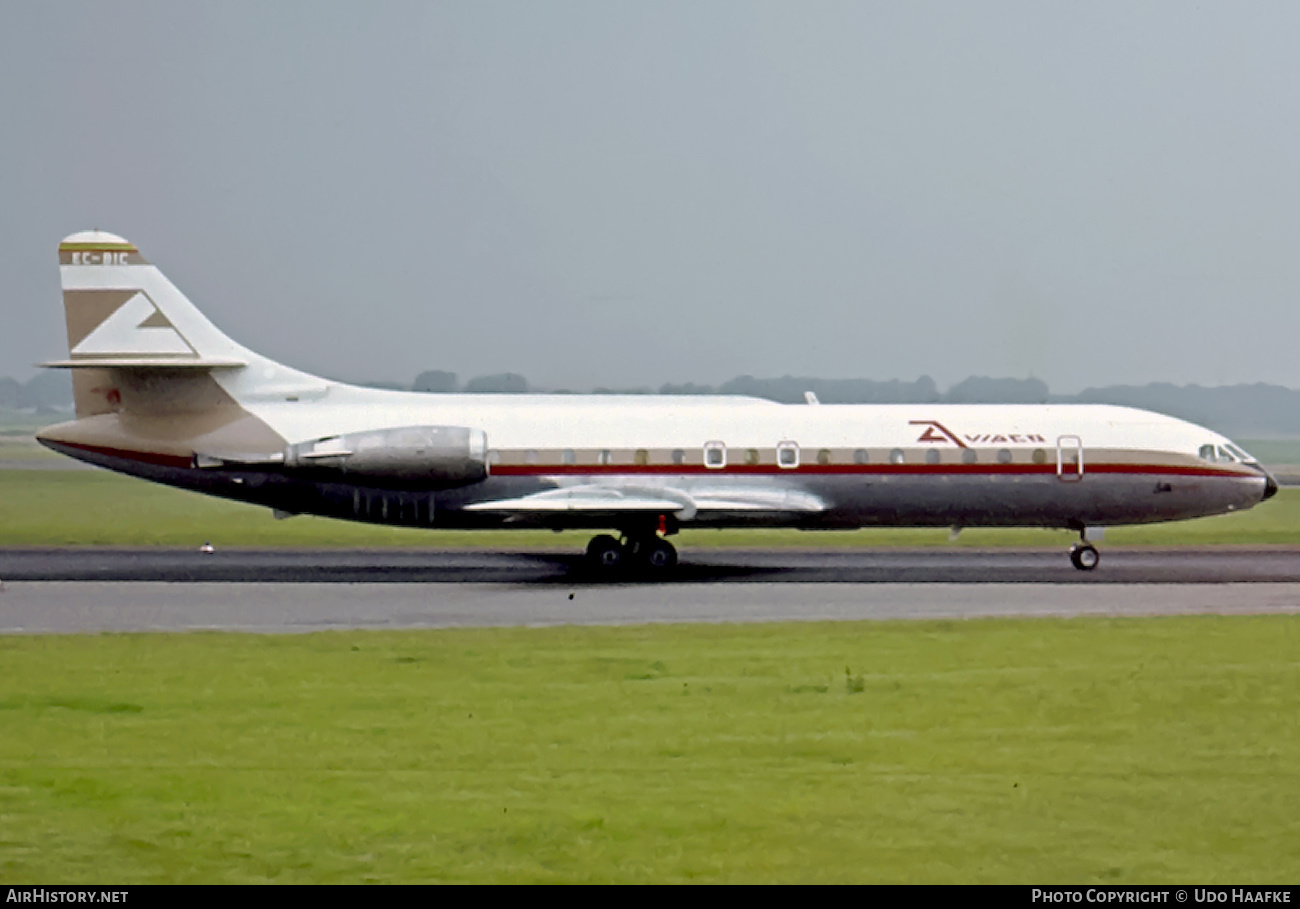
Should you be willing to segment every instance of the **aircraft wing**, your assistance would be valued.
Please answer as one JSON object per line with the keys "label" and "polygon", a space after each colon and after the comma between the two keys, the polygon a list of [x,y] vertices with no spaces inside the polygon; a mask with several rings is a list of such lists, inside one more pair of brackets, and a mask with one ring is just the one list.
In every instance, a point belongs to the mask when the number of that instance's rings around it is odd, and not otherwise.
{"label": "aircraft wing", "polygon": [[826,510],[826,504],[818,497],[800,491],[759,488],[693,489],[689,491],[663,487],[647,488],[606,485],[585,485],[548,490],[517,498],[477,503],[466,506],[466,510],[499,513],[532,514],[561,512],[597,514],[614,513],[670,513],[688,521],[700,512],[731,512],[816,513]]}

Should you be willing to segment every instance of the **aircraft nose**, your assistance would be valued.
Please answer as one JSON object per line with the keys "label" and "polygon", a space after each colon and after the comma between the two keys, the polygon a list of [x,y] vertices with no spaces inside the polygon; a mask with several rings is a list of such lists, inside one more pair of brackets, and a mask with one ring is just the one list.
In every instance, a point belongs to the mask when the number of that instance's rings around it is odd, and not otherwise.
{"label": "aircraft nose", "polygon": [[1278,484],[1272,475],[1265,471],[1266,485],[1262,500],[1266,500],[1277,494],[1279,488]]}

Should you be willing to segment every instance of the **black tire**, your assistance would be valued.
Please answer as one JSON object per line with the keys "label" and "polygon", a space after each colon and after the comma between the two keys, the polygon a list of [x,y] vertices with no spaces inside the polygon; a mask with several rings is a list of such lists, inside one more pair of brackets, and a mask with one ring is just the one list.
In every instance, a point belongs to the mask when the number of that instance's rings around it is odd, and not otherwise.
{"label": "black tire", "polygon": [[656,538],[643,543],[638,546],[638,561],[652,572],[667,572],[676,567],[678,560],[677,552],[670,542],[662,539]]}
{"label": "black tire", "polygon": [[1086,543],[1073,546],[1070,551],[1070,559],[1076,569],[1084,571],[1094,570],[1100,562],[1100,555],[1097,549],[1091,545]]}
{"label": "black tire", "polygon": [[626,537],[623,544],[623,567],[635,574],[645,578],[665,575],[675,568],[679,560],[675,547],[665,539],[657,536],[636,536]]}
{"label": "black tire", "polygon": [[625,557],[624,550],[617,539],[612,536],[602,534],[593,538],[588,545],[586,552],[588,562],[594,567],[603,571],[616,571],[625,565]]}

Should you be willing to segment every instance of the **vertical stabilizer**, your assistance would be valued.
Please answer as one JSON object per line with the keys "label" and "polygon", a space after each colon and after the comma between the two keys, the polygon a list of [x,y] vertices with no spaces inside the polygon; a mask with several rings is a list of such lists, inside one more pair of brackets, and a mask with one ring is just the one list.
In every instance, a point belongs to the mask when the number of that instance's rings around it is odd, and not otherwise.
{"label": "vertical stabilizer", "polygon": [[69,359],[56,365],[243,366],[249,353],[224,335],[155,267],[145,260],[135,246],[120,237],[101,231],[85,231],[66,238],[59,246],[60,268],[68,336]]}
{"label": "vertical stabilizer", "polygon": [[233,369],[247,365],[253,355],[218,330],[133,244],[118,236],[100,231],[84,231],[65,238],[58,248],[68,342],[68,359],[42,365],[72,368],[75,408],[78,418],[116,411],[121,403],[118,378],[120,370],[164,370],[199,371],[217,368]]}
{"label": "vertical stabilizer", "polygon": [[284,439],[245,409],[223,383],[238,385],[252,365],[261,376],[276,372],[275,365],[235,343],[215,327],[133,244],[113,234],[88,230],[68,237],[59,246],[59,257],[68,341],[68,359],[42,365],[71,369],[77,420],[40,431],[38,440],[72,456],[116,459],[134,464],[185,466],[198,451],[274,452],[283,449]]}

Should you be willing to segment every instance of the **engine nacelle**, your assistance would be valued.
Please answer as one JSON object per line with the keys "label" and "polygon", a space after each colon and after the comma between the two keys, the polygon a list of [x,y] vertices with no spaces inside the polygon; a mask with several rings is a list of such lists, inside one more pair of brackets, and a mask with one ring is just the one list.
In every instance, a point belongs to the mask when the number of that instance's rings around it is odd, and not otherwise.
{"label": "engine nacelle", "polygon": [[478,429],[448,426],[411,426],[346,434],[292,445],[285,452],[284,466],[290,470],[299,469],[356,480],[391,482],[431,489],[463,486],[483,480],[488,474],[486,433]]}

